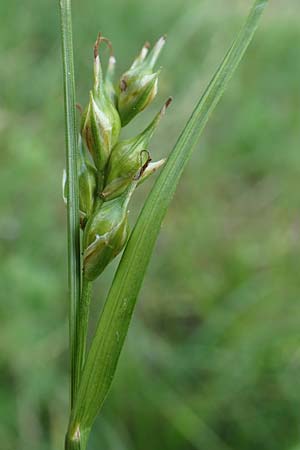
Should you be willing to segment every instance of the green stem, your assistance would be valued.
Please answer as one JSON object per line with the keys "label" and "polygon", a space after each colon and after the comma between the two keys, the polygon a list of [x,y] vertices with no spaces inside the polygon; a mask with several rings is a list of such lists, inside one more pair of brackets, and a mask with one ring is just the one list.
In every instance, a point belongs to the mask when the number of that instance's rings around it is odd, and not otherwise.
{"label": "green stem", "polygon": [[71,0],[60,0],[59,5],[61,24],[62,57],[63,63],[64,94],[65,112],[66,142],[66,163],[68,196],[67,209],[68,251],[68,267],[69,289],[69,336],[71,375],[71,390],[70,388],[71,409],[73,406],[77,388],[76,373],[77,324],[77,316],[80,299],[80,239],[78,177],[77,170],[77,137],[76,124],[75,91],[72,34]]}
{"label": "green stem", "polygon": [[78,318],[78,327],[77,331],[78,335],[77,348],[76,370],[77,390],[80,382],[81,373],[85,362],[86,346],[88,326],[89,316],[89,308],[90,304],[92,287],[92,283],[83,277],[82,284],[82,291],[79,310],[77,320]]}

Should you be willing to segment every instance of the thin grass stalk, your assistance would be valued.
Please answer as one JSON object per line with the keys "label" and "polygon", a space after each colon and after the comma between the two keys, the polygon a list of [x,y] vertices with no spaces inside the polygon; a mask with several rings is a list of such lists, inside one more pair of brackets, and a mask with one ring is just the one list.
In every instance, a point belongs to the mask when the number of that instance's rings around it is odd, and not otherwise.
{"label": "thin grass stalk", "polygon": [[83,277],[82,284],[82,290],[81,294],[80,307],[78,313],[78,324],[77,357],[78,365],[77,363],[76,372],[77,370],[76,378],[79,384],[82,370],[85,362],[86,350],[87,337],[89,317],[89,310],[91,299],[92,287],[92,283],[84,278]]}
{"label": "thin grass stalk", "polygon": [[69,337],[71,376],[70,389],[70,403],[72,408],[75,400],[78,383],[76,366],[78,365],[77,356],[78,326],[78,321],[77,317],[80,303],[80,286],[81,282],[80,257],[80,231],[79,208],[79,193],[77,169],[77,139],[76,120],[75,97],[75,87],[72,34],[71,0],[59,0],[59,6],[61,25],[62,59],[63,63],[63,72],[65,115],[66,145],[66,156],[67,190],[68,194],[67,201],[67,223],[68,245],[68,271],[69,293]]}

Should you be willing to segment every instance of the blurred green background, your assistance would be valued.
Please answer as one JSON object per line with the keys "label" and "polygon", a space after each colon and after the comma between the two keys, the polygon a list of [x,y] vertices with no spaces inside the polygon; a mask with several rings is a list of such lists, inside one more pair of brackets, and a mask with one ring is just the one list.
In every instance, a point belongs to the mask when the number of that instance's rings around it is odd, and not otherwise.
{"label": "blurred green background", "polygon": [[[299,450],[300,392],[300,287],[299,283],[300,169],[299,135],[300,109],[299,81],[300,77],[300,5],[297,0],[271,1],[255,38],[240,68],[208,126],[186,170],[161,231],[111,392],[91,437],[88,450]],[[1,204],[0,227],[1,262],[0,393],[0,448],[4,450],[57,450],[63,448],[63,436],[67,425],[68,387],[66,234],[66,215],[61,196],[61,177],[64,164],[64,127],[59,22],[57,2],[2,0],[0,6],[0,155],[1,167],[0,188]],[[175,99],[150,148],[156,157],[168,154],[196,101],[238,29],[251,3],[244,0],[124,0],[73,0],[75,60],[78,102],[87,102],[92,73],[92,46],[99,29],[113,41],[119,73],[125,70],[145,40],[152,41],[167,32],[168,42],[161,59],[162,71],[158,98],[149,110],[138,117],[124,134],[131,135],[146,124],[170,93]],[[95,323],[115,268],[114,263],[96,284],[92,318]],[[131,207],[133,220],[151,186],[150,181],[139,190]]]}

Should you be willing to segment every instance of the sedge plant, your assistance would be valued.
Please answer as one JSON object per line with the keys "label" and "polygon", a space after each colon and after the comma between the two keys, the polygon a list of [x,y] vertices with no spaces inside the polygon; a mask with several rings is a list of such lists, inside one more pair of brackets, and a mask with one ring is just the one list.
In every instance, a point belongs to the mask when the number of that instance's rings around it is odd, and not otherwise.
{"label": "sedge plant", "polygon": [[[115,60],[110,41],[99,33],[93,49],[93,80],[88,102],[81,115],[79,125],[76,120],[75,90],[72,37],[71,0],[60,0],[61,29],[64,81],[66,136],[66,171],[64,175],[63,194],[67,206],[68,232],[69,300],[70,371],[70,416],[65,442],[65,450],[85,450],[93,423],[106,398],[114,377],[120,355],[127,333],[141,285],[163,220],[181,175],[212,112],[220,99],[254,35],[260,17],[268,0],[256,0],[243,26],[195,107],[169,156],[165,159],[153,162],[149,149],[150,140],[171,102],[171,98],[167,99],[149,125],[136,136],[125,140],[121,136],[121,130],[148,106],[157,95],[159,71],[156,67],[157,60],[165,44],[165,36],[161,37],[151,49],[147,42],[142,48],[127,71],[115,82]],[[123,251],[122,256],[100,316],[89,349],[87,343],[92,284],[103,272],[111,261]],[[128,205],[137,187],[160,168],[160,173],[153,186],[132,231],[128,224]],[[101,51],[103,45],[108,45],[111,51],[106,71],[103,66]]]}

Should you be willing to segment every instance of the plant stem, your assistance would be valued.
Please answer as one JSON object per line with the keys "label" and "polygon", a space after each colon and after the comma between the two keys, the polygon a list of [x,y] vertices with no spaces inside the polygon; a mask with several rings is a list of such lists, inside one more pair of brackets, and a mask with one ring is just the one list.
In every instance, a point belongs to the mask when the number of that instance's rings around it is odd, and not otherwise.
{"label": "plant stem", "polygon": [[75,97],[75,88],[73,54],[72,31],[71,4],[71,0],[60,0],[59,5],[61,24],[62,58],[63,62],[64,93],[65,111],[66,143],[66,164],[68,196],[67,207],[68,256],[69,303],[69,335],[70,357],[71,370],[70,397],[71,409],[73,406],[77,388],[76,373],[77,335],[77,317],[80,299],[80,234],[79,211],[79,195],[77,167],[77,141],[76,120]]}
{"label": "plant stem", "polygon": [[92,287],[92,283],[83,277],[82,284],[82,290],[80,302],[80,306],[77,317],[78,329],[77,334],[78,332],[76,367],[76,371],[77,389],[79,386],[81,373],[85,362],[86,346],[87,335],[89,315],[89,308],[90,304]]}
{"label": "plant stem", "polygon": [[88,438],[89,438],[90,431],[89,429],[82,433],[81,433],[79,429],[75,432],[76,433],[70,434],[70,429],[68,432],[66,436],[65,443],[65,450],[86,450]]}

